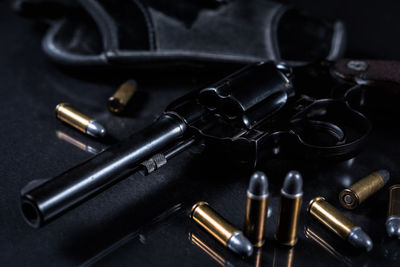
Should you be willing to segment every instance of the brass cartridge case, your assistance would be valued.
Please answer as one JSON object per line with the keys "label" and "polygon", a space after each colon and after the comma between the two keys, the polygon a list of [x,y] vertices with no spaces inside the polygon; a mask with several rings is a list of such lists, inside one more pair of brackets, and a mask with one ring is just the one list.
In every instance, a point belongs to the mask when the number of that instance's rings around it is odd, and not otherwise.
{"label": "brass cartridge case", "polygon": [[264,241],[265,224],[267,219],[269,194],[268,189],[268,179],[264,172],[256,171],[251,175],[248,189],[246,194],[247,198],[246,203],[246,208],[244,230],[245,235],[255,247],[260,247],[263,245]]}
{"label": "brass cartridge case", "polygon": [[198,202],[193,206],[191,214],[191,218],[201,226],[209,233],[225,246],[226,246],[228,241],[234,233],[240,231],[230,224],[210,207],[207,202]]}
{"label": "brass cartridge case", "polygon": [[244,233],[245,235],[255,247],[259,247],[263,245],[264,241],[264,232],[268,209],[268,194],[264,197],[255,197],[247,193],[246,210],[245,222],[244,229]]}
{"label": "brass cartridge case", "polygon": [[131,80],[129,80],[122,84],[114,94],[108,99],[107,106],[110,112],[115,113],[121,113],[125,108],[135,93],[137,89],[137,85],[135,81]]}
{"label": "brass cartridge case", "polygon": [[371,174],[365,177],[349,187],[341,191],[339,195],[339,199],[342,206],[348,209],[354,209],[357,207],[372,195],[382,188],[385,184],[388,178],[385,179],[384,174],[386,174],[379,171]]}
{"label": "brass cartridge case", "polygon": [[354,228],[358,226],[339,211],[327,202],[326,202],[325,198],[321,197],[316,197],[309,203],[308,212],[316,218],[323,224],[342,238],[346,239],[352,230]]}
{"label": "brass cartridge case", "polygon": [[389,199],[388,214],[388,218],[393,217],[400,217],[400,184],[396,184],[396,185],[391,186],[389,190]]}
{"label": "brass cartridge case", "polygon": [[389,197],[388,214],[386,222],[386,229],[389,236],[390,237],[395,237],[399,239],[400,239],[400,184],[396,184],[396,185],[391,186],[389,190]]}
{"label": "brass cartridge case", "polygon": [[242,232],[230,224],[218,214],[205,202],[199,202],[193,206],[190,216],[193,220],[201,226],[209,233],[225,246],[231,250],[243,256],[250,256],[253,252],[253,248],[251,242],[244,236]]}
{"label": "brass cartridge case", "polygon": [[373,247],[373,243],[369,235],[353,222],[341,213],[335,208],[327,202],[325,200],[323,197],[317,197],[310,201],[308,210],[310,214],[317,218],[317,219],[332,231],[352,245],[357,248],[366,250],[367,252],[371,251]]}
{"label": "brass cartridge case", "polygon": [[63,121],[84,133],[86,133],[86,130],[87,126],[93,119],[85,115],[71,107],[68,103],[61,103],[55,108],[56,116],[57,118]]}
{"label": "brass cartridge case", "polygon": [[278,243],[283,245],[292,246],[297,243],[297,228],[302,201],[302,195],[294,198],[290,198],[282,194],[281,195],[281,201],[279,213],[277,231],[275,237]]}

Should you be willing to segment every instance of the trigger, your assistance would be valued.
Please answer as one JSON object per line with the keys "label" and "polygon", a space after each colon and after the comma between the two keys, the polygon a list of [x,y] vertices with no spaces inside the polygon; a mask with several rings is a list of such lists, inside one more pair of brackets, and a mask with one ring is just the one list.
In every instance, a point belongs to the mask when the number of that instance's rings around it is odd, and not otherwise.
{"label": "trigger", "polygon": [[337,146],[345,143],[346,141],[345,134],[343,130],[338,125],[328,122],[316,120],[304,120],[301,124],[297,125],[297,132],[301,138],[303,142],[312,146],[326,147]]}
{"label": "trigger", "polygon": [[328,122],[313,120],[309,120],[308,122],[313,129],[317,132],[324,132],[326,133],[337,140],[337,144],[341,144],[345,142],[345,136],[344,132],[340,127],[335,124]]}

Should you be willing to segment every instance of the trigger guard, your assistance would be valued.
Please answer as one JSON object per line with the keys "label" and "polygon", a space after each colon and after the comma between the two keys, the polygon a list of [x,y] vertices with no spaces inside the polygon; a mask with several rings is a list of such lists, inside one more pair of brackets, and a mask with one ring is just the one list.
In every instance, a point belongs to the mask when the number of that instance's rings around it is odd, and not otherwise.
{"label": "trigger guard", "polygon": [[317,131],[320,130],[327,133],[332,137],[334,137],[337,141],[337,146],[346,142],[346,137],[344,132],[340,127],[333,123],[315,120],[308,120],[307,123],[313,128]]}
{"label": "trigger guard", "polygon": [[[363,144],[371,129],[371,123],[363,114],[352,108],[351,108],[347,102],[330,99],[322,99],[314,102],[291,118],[291,122],[292,126],[297,126],[297,129],[303,123],[307,123],[313,127],[321,128],[326,127],[325,131],[338,140],[342,140],[334,145],[325,146],[321,145],[316,145],[306,141],[303,137],[300,130],[296,130],[296,127],[290,131],[295,135],[302,146],[312,157],[316,156],[326,158],[336,157],[337,158],[347,158],[352,157],[361,150]],[[333,121],[339,121],[349,128],[354,130],[355,137],[349,137],[346,133],[346,129],[338,125],[334,122],[328,122],[320,120],[317,116],[324,117],[329,119],[334,118]],[[339,132],[343,132],[343,135]]]}

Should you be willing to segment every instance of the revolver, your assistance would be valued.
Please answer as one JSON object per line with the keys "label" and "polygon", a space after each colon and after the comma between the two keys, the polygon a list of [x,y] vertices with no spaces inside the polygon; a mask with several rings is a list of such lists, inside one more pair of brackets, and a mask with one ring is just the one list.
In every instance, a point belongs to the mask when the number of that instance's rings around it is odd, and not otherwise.
{"label": "revolver", "polygon": [[156,121],[142,130],[132,135],[126,140],[111,146],[101,153],[53,178],[40,183],[31,183],[21,190],[21,208],[26,222],[33,227],[39,227],[121,179],[141,167],[148,173],[156,170],[165,164],[168,159],[185,149],[198,139],[233,161],[256,167],[259,162],[274,157],[286,157],[290,155],[309,158],[328,159],[344,159],[352,157],[358,153],[371,129],[371,122],[359,111],[363,105],[366,87],[382,86],[389,88],[397,86],[396,77],[381,70],[385,62],[377,61],[357,61],[344,59],[337,62],[318,62],[295,67],[269,62],[262,62],[246,66],[223,79],[204,88],[190,92],[171,103]]}

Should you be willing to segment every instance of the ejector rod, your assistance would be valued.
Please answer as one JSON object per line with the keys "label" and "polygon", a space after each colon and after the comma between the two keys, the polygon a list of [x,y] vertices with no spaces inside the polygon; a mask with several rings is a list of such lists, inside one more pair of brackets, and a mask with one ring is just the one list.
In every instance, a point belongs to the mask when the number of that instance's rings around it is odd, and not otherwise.
{"label": "ejector rod", "polygon": [[186,129],[186,124],[174,116],[165,114],[151,125],[139,132],[133,135],[127,140],[112,146],[104,151],[85,162],[45,182],[28,189],[21,191],[21,204],[22,212],[27,223],[34,227],[39,227],[62,213],[72,206],[77,204],[85,199],[93,196],[104,188],[128,174],[142,162],[150,157],[159,151],[182,137]]}

